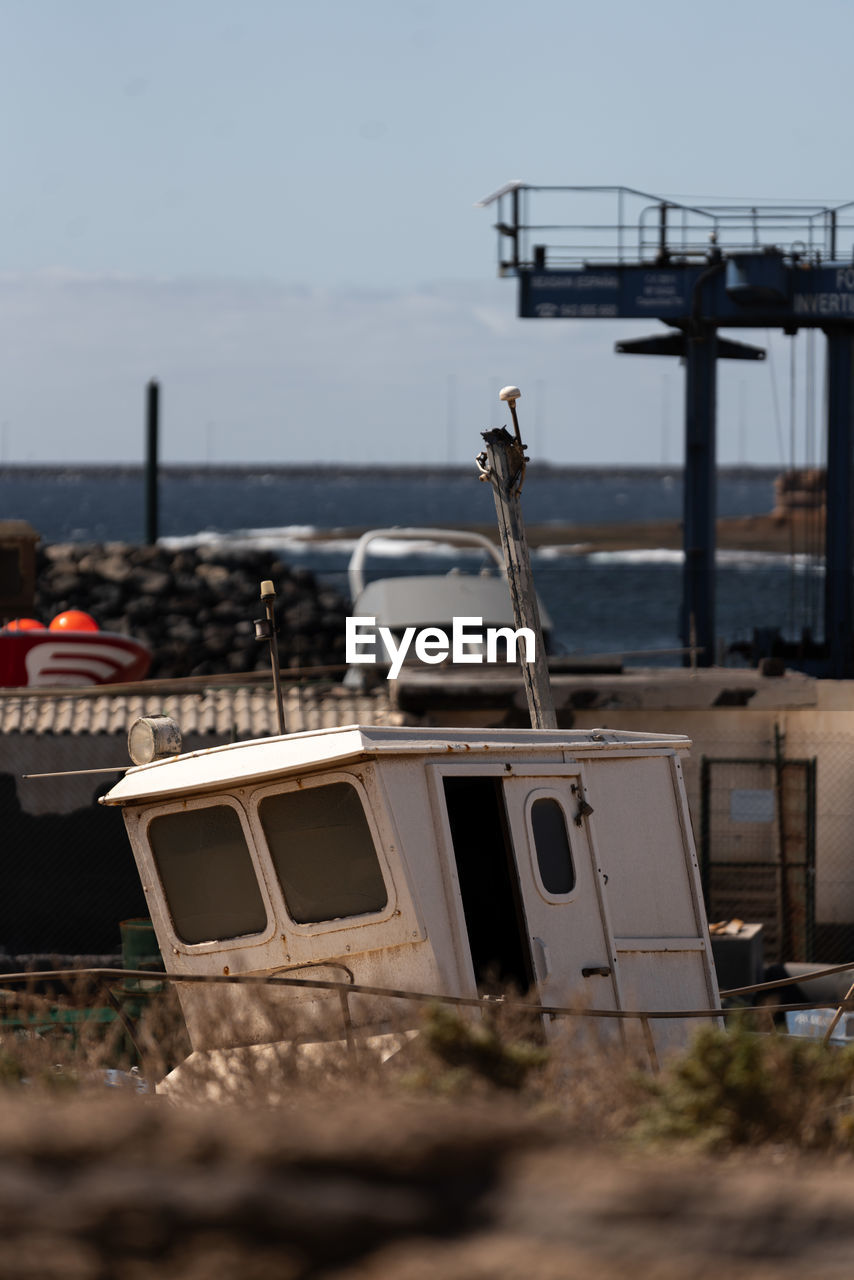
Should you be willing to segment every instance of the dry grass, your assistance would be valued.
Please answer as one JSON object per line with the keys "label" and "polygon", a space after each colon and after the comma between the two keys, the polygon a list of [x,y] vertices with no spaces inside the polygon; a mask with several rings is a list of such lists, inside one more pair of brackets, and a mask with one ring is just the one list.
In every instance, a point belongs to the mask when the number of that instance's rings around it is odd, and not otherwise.
{"label": "dry grass", "polygon": [[101,984],[86,976],[64,980],[45,980],[35,974],[27,988],[0,991],[0,1015],[4,1019],[0,1035],[0,1085],[25,1087],[29,1093],[102,1089],[105,1073],[130,1073],[155,1081],[190,1051],[175,992],[155,984],[153,992],[126,990],[116,981]]}
{"label": "dry grass", "polygon": [[535,1005],[510,994],[473,1010],[438,1001],[427,1005],[399,998],[368,1004],[349,997],[356,1024],[349,1027],[334,992],[324,999],[288,999],[280,988],[232,985],[227,1006],[222,1003],[223,987],[194,987],[193,1019],[208,1029],[196,1042],[231,1045],[233,1049],[191,1051],[176,990],[162,983],[143,999],[132,989],[98,986],[88,977],[75,984],[48,984],[37,978],[26,992],[0,992],[5,1025],[0,1032],[0,1088],[24,1085],[29,1092],[101,1083],[105,1070],[134,1071],[153,1084],[171,1072],[182,1078],[184,1096],[212,1096],[244,1105],[277,1105],[297,1091],[321,1093],[360,1085],[391,1095],[423,1092],[438,1097],[484,1097],[511,1093],[528,1107],[554,1109],[572,1129],[593,1139],[630,1134],[641,1117],[661,1135],[686,1137],[711,1130],[729,1144],[791,1138],[796,1144],[849,1143],[848,1125],[840,1123],[830,1131],[817,1119],[831,1108],[841,1116],[854,1077],[854,1054],[781,1035],[756,1035],[747,1021],[734,1021],[726,1032],[701,1025],[692,1050],[667,1060],[663,1074],[652,1078],[646,1047],[629,1025],[578,1017],[544,1023]]}
{"label": "dry grass", "polygon": [[[274,996],[247,992],[244,1025],[230,1028],[235,1041],[274,1018],[286,1039],[275,1051],[246,1045],[221,1058],[201,1053],[180,1073],[186,1106],[149,1092],[103,1087],[110,1053],[129,1069],[130,1055],[116,1028],[86,1024],[69,1034],[4,1033],[0,1047],[0,1273],[4,1280],[292,1280],[436,1280],[590,1280],[698,1278],[848,1280],[854,1235],[849,1209],[854,1180],[850,1099],[854,1069],[851,1055],[778,1036],[708,1030],[653,1081],[641,1058],[581,1019],[546,1041],[532,1012],[496,1003],[479,1019],[438,1004],[414,1011],[401,1003],[354,1052],[341,1037],[340,1012],[317,1009],[298,1027]],[[184,1032],[173,1003],[157,1002],[141,1018],[133,1036],[152,1079],[185,1054]],[[42,994],[29,993],[30,1009],[43,1015]],[[707,1146],[730,1154],[708,1158]]]}
{"label": "dry grass", "polygon": [[176,993],[165,985],[153,997],[124,1008],[138,1017],[114,1016],[121,1002],[82,983],[53,990],[35,986],[13,998],[6,992],[3,1010],[7,1023],[14,1013],[26,1025],[0,1033],[0,1093],[103,1092],[104,1081],[138,1092],[138,1081],[165,1082],[165,1092],[173,1101],[229,1103],[243,1107],[270,1108],[316,1097],[351,1096],[355,1089],[390,1100],[420,1097],[485,1102],[511,1097],[521,1113],[557,1119],[562,1132],[587,1141],[620,1140],[692,1143],[712,1150],[775,1143],[795,1148],[849,1150],[854,1144],[854,1051],[778,1034],[756,1034],[745,1021],[734,1021],[726,1031],[707,1025],[700,1028],[690,1049],[667,1060],[662,1073],[652,1076],[645,1050],[614,1023],[578,1018],[548,1024],[548,1035],[535,1006],[516,999],[494,1000],[475,1011],[440,1002],[424,1005],[401,999],[362,1009],[377,1014],[379,1020],[347,1029],[337,999],[296,1003],[272,988],[244,986],[228,1004],[229,1026],[223,1026],[221,988],[195,989],[193,1017],[211,1028],[206,1039],[234,1047],[191,1052]]}

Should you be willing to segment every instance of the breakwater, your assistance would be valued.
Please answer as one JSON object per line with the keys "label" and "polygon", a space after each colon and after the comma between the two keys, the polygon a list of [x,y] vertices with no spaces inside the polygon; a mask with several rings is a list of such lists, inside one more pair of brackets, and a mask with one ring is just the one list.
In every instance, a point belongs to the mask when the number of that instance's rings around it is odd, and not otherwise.
{"label": "breakwater", "polygon": [[270,670],[269,646],[255,640],[253,619],[263,617],[259,582],[269,578],[276,586],[280,660],[283,667],[323,666],[344,663],[346,599],[318,583],[311,571],[285,565],[268,551],[209,546],[172,550],[165,547],[112,543],[58,543],[38,548],[34,616],[46,624],[57,614],[71,608],[90,612],[101,629],[128,635],[149,645],[153,655],[150,677],[163,678]]}

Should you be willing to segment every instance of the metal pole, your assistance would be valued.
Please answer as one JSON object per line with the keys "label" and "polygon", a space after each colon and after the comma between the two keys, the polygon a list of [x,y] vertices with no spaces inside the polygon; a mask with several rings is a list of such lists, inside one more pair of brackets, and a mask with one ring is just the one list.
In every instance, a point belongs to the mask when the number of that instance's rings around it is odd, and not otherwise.
{"label": "metal pole", "polygon": [[273,679],[279,730],[281,736],[286,733],[285,719],[275,618],[274,604],[276,592],[272,581],[266,580],[261,583],[261,600],[265,607],[266,618],[260,626],[256,622],[256,638],[268,638],[270,646]]}
{"label": "metal pole", "polygon": [[159,421],[159,385],[156,380],[151,380],[147,387],[146,418],[145,510],[146,543],[153,546],[158,541],[158,443]]}
{"label": "metal pole", "polygon": [[[687,335],[686,377],[685,455],[683,514],[684,558],[681,638],[684,646],[700,650],[697,660],[700,666],[713,665],[715,652],[716,427],[716,385],[717,335],[713,327],[704,325]],[[691,634],[691,617],[695,619],[696,637]]]}
{"label": "metal pole", "polygon": [[492,485],[499,531],[512,603],[516,630],[527,627],[534,635],[534,661],[528,663],[522,644],[519,648],[520,666],[533,729],[552,729],[557,727],[537,601],[520,502],[520,491],[526,463],[524,448],[519,437],[514,403],[520,394],[517,388],[504,388],[500,397],[509,403],[516,433],[515,439],[504,427],[483,433],[486,449],[477,459],[482,478]]}
{"label": "metal pole", "polygon": [[828,375],[825,582],[825,640],[828,657],[827,676],[831,678],[849,678],[854,672],[854,648],[851,641],[854,628],[854,601],[852,597],[852,557],[854,553],[854,379],[851,372],[854,359],[854,340],[849,329],[840,327],[827,330]]}
{"label": "metal pole", "polygon": [[659,263],[663,264],[667,262],[669,258],[669,254],[667,242],[667,211],[669,206],[667,202],[662,202],[659,207],[659,244],[658,259]]}

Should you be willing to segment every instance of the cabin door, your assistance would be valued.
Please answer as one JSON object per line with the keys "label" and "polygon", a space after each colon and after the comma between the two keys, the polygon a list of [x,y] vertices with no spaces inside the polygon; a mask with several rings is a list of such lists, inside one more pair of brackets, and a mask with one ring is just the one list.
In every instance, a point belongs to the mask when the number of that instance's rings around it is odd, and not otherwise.
{"label": "cabin door", "polygon": [[513,776],[502,779],[505,808],[515,856],[537,986],[543,1004],[567,1005],[580,998],[592,1008],[611,1009],[618,1008],[616,958],[588,835],[586,806],[580,771],[523,775],[523,767],[515,766]]}

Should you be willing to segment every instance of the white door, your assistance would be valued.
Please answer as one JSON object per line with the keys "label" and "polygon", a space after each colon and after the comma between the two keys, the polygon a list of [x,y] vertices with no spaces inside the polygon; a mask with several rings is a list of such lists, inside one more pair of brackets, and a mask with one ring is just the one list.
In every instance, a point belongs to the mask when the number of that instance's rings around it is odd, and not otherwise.
{"label": "white door", "polygon": [[519,776],[503,778],[503,791],[538,988],[543,1004],[566,1005],[582,999],[590,1008],[613,1009],[618,1008],[616,958],[588,836],[586,806],[580,771],[559,776]]}

